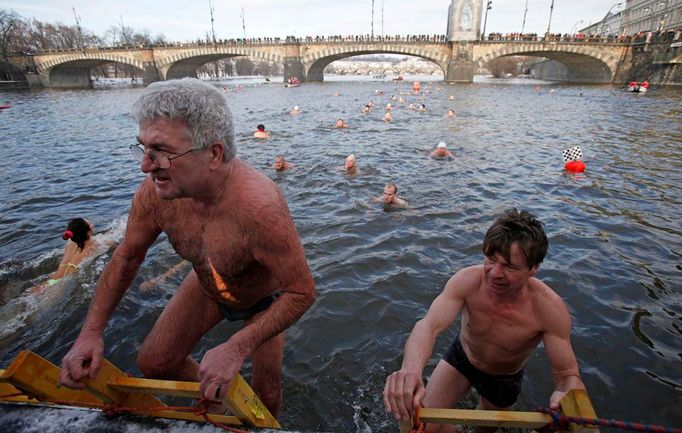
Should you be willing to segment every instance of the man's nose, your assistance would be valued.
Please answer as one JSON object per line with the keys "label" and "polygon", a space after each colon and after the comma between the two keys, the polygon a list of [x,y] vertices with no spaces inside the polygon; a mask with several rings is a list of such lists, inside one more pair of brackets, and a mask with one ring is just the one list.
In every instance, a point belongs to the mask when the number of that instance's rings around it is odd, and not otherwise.
{"label": "man's nose", "polygon": [[143,156],[142,160],[140,162],[140,168],[143,173],[147,173],[151,172],[157,168],[156,164],[154,162],[149,155],[145,153]]}
{"label": "man's nose", "polygon": [[504,267],[503,265],[499,263],[495,263],[492,267],[491,271],[492,276],[497,277],[504,275]]}

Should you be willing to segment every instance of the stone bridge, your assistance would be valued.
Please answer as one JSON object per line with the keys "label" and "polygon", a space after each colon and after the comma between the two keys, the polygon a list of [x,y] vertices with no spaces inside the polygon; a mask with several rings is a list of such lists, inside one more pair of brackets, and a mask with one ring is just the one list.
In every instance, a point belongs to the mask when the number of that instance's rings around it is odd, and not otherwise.
{"label": "stone bridge", "polygon": [[631,49],[630,45],[623,43],[594,42],[570,40],[564,41],[478,41],[456,42],[404,41],[352,41],[253,43],[187,44],[116,48],[87,48],[80,50],[49,52],[11,57],[11,63],[25,71],[31,71],[26,76],[31,86],[58,87],[90,87],[90,69],[113,62],[133,67],[143,77],[145,83],[188,76],[195,77],[197,69],[206,63],[220,59],[243,56],[256,60],[268,61],[283,65],[284,78],[297,77],[305,81],[323,81],[323,69],[335,60],[363,54],[399,54],[419,57],[432,62],[442,69],[446,82],[472,82],[475,69],[484,67],[488,61],[498,57],[517,55],[544,57],[563,63],[570,72],[569,81],[578,82],[609,83],[620,80],[626,71],[624,61]]}

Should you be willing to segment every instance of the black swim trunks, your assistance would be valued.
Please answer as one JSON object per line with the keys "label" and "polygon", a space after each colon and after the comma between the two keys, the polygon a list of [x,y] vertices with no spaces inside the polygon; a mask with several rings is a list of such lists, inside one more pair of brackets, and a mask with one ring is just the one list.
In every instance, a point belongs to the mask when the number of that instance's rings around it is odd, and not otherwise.
{"label": "black swim trunks", "polygon": [[455,368],[470,381],[482,397],[483,397],[498,408],[504,408],[512,406],[516,401],[521,390],[524,369],[512,375],[492,375],[481,371],[471,364],[467,357],[460,340],[460,336],[458,334],[453,343],[447,351],[443,359]]}
{"label": "black swim trunks", "polygon": [[267,309],[282,293],[279,291],[262,299],[252,306],[243,310],[238,310],[230,307],[222,303],[218,303],[218,305],[225,318],[229,321],[236,321],[249,319],[258,313]]}

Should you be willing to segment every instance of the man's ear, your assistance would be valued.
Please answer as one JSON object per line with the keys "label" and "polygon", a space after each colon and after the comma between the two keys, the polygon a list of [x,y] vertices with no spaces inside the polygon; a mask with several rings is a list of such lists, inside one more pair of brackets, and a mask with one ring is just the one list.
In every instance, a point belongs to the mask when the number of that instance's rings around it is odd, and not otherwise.
{"label": "man's ear", "polygon": [[221,142],[213,142],[210,147],[211,155],[211,168],[217,168],[223,161],[225,150],[225,145]]}
{"label": "man's ear", "polygon": [[541,265],[537,265],[530,269],[531,275],[531,277],[535,277],[535,276],[539,270],[540,266]]}

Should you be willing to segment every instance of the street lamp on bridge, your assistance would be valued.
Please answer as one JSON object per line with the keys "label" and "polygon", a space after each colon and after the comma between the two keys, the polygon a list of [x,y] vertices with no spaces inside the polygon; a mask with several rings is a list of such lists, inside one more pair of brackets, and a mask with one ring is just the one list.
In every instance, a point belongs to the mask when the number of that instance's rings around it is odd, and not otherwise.
{"label": "street lamp on bridge", "polygon": [[481,37],[481,40],[485,40],[485,34],[487,22],[488,10],[492,9],[492,0],[488,0],[487,3],[485,14],[484,23],[483,29]]}
{"label": "street lamp on bridge", "polygon": [[602,36],[605,36],[605,32],[607,27],[611,28],[606,24],[606,20],[607,20],[611,12],[615,7],[620,7],[623,3],[624,2],[620,2],[611,6],[611,7],[607,12],[602,20],[601,24],[602,24],[601,32]]}
{"label": "street lamp on bridge", "polygon": [[575,34],[576,29],[577,31],[577,26],[582,23],[584,23],[584,20],[580,19],[582,20],[578,20],[571,29],[570,33],[568,34],[572,35]]}
{"label": "street lamp on bridge", "polygon": [[553,10],[554,2],[554,0],[552,0],[550,6],[550,12],[547,30],[545,36],[545,40],[549,39],[551,23]]}
{"label": "street lamp on bridge", "polygon": [[211,23],[211,27],[212,41],[214,46],[216,43],[215,33],[214,28],[214,15],[213,17],[214,8],[213,8],[211,0],[209,0],[210,15]]}

